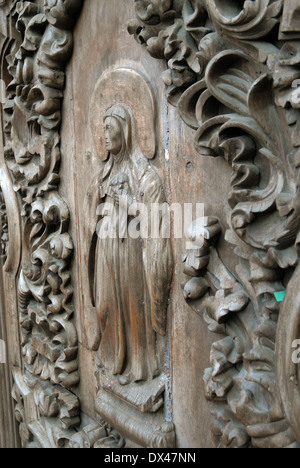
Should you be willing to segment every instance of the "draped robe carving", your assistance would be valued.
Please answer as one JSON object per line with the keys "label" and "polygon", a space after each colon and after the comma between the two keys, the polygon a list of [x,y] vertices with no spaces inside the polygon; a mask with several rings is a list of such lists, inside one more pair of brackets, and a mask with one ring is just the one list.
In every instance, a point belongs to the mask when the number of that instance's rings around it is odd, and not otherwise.
{"label": "draped robe carving", "polygon": [[[156,347],[156,334],[165,335],[166,323],[166,315],[172,268],[170,241],[162,237],[162,217],[159,221],[160,236],[154,239],[128,234],[120,234],[119,220],[125,223],[125,230],[132,225],[136,227],[135,231],[139,232],[138,222],[134,215],[141,204],[148,209],[148,216],[151,217],[151,203],[164,204],[166,200],[160,178],[140,149],[136,135],[135,121],[130,107],[123,104],[117,104],[107,111],[104,120],[111,119],[117,122],[122,136],[122,148],[118,156],[110,152],[108,159],[99,175],[95,178],[89,191],[89,215],[98,222],[92,233],[93,239],[89,257],[91,277],[91,290],[97,314],[100,331],[99,337],[98,364],[110,373],[119,376],[119,382],[123,385],[132,382],[151,380],[161,372]],[[129,215],[120,216],[121,202],[116,200],[121,196],[123,200],[127,198]]]}

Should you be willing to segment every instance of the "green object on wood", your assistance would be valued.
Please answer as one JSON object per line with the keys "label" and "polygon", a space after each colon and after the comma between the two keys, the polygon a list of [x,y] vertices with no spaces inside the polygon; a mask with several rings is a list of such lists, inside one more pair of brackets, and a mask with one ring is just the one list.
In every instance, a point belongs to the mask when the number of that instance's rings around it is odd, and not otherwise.
{"label": "green object on wood", "polygon": [[276,299],[277,302],[282,302],[284,299],[285,295],[285,291],[280,291],[275,293],[274,294],[274,295]]}

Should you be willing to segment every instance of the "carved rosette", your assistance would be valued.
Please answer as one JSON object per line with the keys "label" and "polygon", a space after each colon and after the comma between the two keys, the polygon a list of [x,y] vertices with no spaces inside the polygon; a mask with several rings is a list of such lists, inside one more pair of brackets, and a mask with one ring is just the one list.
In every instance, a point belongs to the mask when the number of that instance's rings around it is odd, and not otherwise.
{"label": "carved rosette", "polygon": [[[298,20],[299,7],[295,0],[259,0],[239,2],[228,0],[135,0],[137,18],[131,21],[128,28],[138,41],[145,46],[152,57],[167,60],[167,68],[162,77],[167,89],[168,101],[177,107],[182,119],[195,130],[195,148],[201,156],[223,156],[232,169],[231,188],[228,198],[229,208],[228,231],[223,234],[228,242],[235,245],[240,264],[233,275],[220,259],[217,243],[221,228],[215,218],[205,219],[203,227],[191,226],[191,240],[197,243],[199,236],[205,239],[204,247],[188,251],[184,256],[184,271],[190,278],[183,291],[188,304],[208,322],[210,331],[221,334],[225,337],[213,344],[211,352],[211,368],[206,371],[205,378],[207,398],[214,401],[214,417],[213,432],[219,447],[293,447],[300,441],[294,422],[300,416],[289,410],[291,403],[295,408],[299,403],[298,390],[282,387],[282,375],[287,361],[281,360],[275,366],[275,347],[290,357],[288,350],[298,333],[298,328],[283,335],[282,330],[293,315],[293,323],[297,323],[298,310],[293,311],[277,302],[275,293],[288,290],[284,304],[293,304],[296,282],[292,279],[298,264],[300,218],[299,214],[300,100],[298,85],[300,77],[300,26]],[[298,375],[293,368],[284,374],[288,381],[293,376],[293,383]]]}
{"label": "carved rosette", "polygon": [[[36,414],[44,418],[59,417],[63,430],[69,430],[79,424],[80,409],[78,399],[69,390],[78,384],[79,378],[77,359],[78,340],[73,318],[71,275],[69,269],[73,251],[73,243],[68,231],[70,215],[67,205],[59,194],[60,132],[62,102],[65,84],[65,67],[72,53],[73,41],[72,30],[83,1],[47,0],[43,2],[35,1],[6,2],[5,7],[8,12],[12,37],[8,37],[9,45],[6,57],[9,80],[5,74],[7,84],[6,101],[3,106],[4,116],[4,154],[22,209],[22,257],[20,273],[18,279],[19,317],[24,371],[21,376],[15,371],[14,397],[17,403],[16,410],[17,418],[20,422],[20,432],[23,445],[28,446],[34,437],[42,447],[46,444],[39,439],[38,433],[47,429],[36,427],[42,424]],[[37,422],[28,426],[28,420]]]}

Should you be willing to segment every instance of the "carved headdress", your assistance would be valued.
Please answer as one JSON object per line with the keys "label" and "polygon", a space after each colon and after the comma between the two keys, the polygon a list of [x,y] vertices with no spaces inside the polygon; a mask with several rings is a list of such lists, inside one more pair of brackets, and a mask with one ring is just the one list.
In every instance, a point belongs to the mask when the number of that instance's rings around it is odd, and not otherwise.
{"label": "carved headdress", "polygon": [[113,116],[121,121],[122,128],[125,129],[124,136],[128,138],[128,142],[132,136],[131,147],[134,153],[138,146],[147,159],[153,159],[156,153],[155,110],[155,103],[152,92],[147,80],[135,70],[126,68],[118,68],[116,69],[110,69],[102,74],[97,83],[90,102],[89,117],[89,121],[92,139],[97,156],[103,161],[107,161],[107,154],[105,151],[105,138],[103,128],[103,117]]}
{"label": "carved headdress", "polygon": [[104,116],[104,121],[109,117],[115,118],[119,123],[122,129],[127,152],[134,165],[134,170],[137,171],[136,176],[140,179],[149,165],[148,160],[141,150],[138,139],[137,134],[136,122],[131,107],[123,103],[116,103],[111,107],[107,110]]}

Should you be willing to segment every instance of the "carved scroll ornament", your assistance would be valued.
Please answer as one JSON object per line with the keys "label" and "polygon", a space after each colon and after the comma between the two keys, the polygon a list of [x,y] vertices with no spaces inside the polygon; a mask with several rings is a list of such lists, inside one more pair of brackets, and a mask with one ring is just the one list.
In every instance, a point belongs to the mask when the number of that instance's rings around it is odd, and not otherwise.
{"label": "carved scroll ornament", "polygon": [[[69,266],[74,246],[68,233],[69,209],[59,193],[60,134],[61,110],[65,84],[65,66],[71,55],[73,46],[72,29],[82,4],[81,0],[67,1],[53,0],[44,2],[32,1],[6,2],[4,6],[12,37],[8,37],[6,51],[7,71],[4,76],[7,84],[6,99],[3,109],[4,152],[6,164],[10,172],[15,191],[18,195],[22,209],[22,255],[20,272],[18,279],[19,317],[23,366],[23,372],[16,368],[14,372],[14,397],[16,401],[16,415],[20,425],[20,433],[23,446],[35,445],[44,447],[50,444],[47,429],[47,418],[57,417],[63,430],[69,430],[79,424],[80,409],[78,399],[69,390],[79,383],[77,359],[77,334],[73,321],[72,287]],[[2,236],[2,250],[5,249],[5,231]]]}
{"label": "carved scroll ornament", "polygon": [[[296,1],[266,0],[235,2],[228,0],[135,0],[137,19],[131,21],[128,28],[139,43],[144,44],[152,57],[167,60],[167,68],[162,77],[167,89],[168,101],[177,107],[182,119],[195,130],[195,148],[201,156],[224,157],[232,169],[231,190],[229,197],[229,229],[225,234],[227,241],[235,246],[241,261],[233,275],[223,263],[218,253],[217,242],[221,227],[214,217],[207,218],[199,233],[197,226],[191,226],[191,240],[197,243],[197,236],[204,237],[205,245],[184,254],[185,273],[191,278],[184,287],[185,298],[194,310],[205,317],[211,331],[225,336],[213,345],[211,352],[211,367],[205,374],[207,398],[214,401],[214,421],[212,430],[219,447],[276,447],[299,446],[299,415],[295,410],[299,404],[298,375],[297,366],[291,365],[292,341],[298,337],[298,310],[296,293],[298,272],[300,218],[299,213],[300,101],[298,88],[300,76],[300,34],[299,7]],[[287,290],[283,308],[276,298],[276,294]]]}

